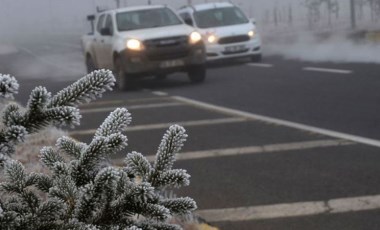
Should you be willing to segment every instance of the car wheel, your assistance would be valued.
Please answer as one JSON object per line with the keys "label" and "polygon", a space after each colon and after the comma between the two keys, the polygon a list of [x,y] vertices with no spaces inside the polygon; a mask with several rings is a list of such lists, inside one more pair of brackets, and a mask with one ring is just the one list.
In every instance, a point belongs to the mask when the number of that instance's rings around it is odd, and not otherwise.
{"label": "car wheel", "polygon": [[122,67],[122,63],[120,58],[118,57],[116,57],[114,62],[114,66],[115,70],[114,72],[116,79],[116,84],[119,90],[125,90],[131,87],[131,80],[125,72],[124,68]]}
{"label": "car wheel", "polygon": [[97,69],[93,60],[91,57],[92,56],[87,56],[86,61],[87,74],[88,73],[90,73]]}
{"label": "car wheel", "polygon": [[262,60],[262,54],[256,54],[258,55],[254,55],[251,57],[251,61],[254,62],[261,62]]}
{"label": "car wheel", "polygon": [[199,65],[197,66],[193,66],[189,69],[188,74],[188,76],[191,82],[194,83],[200,83],[204,81],[206,77],[206,67],[203,65]]}

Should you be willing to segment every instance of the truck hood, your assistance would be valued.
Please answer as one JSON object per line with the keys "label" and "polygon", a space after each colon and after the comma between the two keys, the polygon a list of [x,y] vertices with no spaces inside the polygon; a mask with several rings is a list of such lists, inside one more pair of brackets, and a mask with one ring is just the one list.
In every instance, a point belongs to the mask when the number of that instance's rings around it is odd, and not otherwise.
{"label": "truck hood", "polygon": [[203,29],[199,29],[199,33],[200,32],[204,35],[213,34],[220,38],[222,37],[226,37],[238,35],[246,34],[250,31],[256,28],[255,27],[252,23],[247,23],[245,24],[233,25],[231,26],[219,27]]}
{"label": "truck hood", "polygon": [[186,36],[191,34],[191,32],[195,31],[195,29],[191,27],[184,24],[180,24],[182,25],[176,25],[163,27],[151,28],[136,30],[121,32],[120,33],[121,38],[128,39],[133,38],[138,39],[142,41],[150,39],[162,38],[166,37],[179,36]]}

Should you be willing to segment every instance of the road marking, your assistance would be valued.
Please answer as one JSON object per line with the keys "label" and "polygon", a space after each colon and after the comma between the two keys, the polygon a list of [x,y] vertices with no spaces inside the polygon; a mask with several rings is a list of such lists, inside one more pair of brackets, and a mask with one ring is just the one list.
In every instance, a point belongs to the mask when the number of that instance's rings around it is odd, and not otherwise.
{"label": "road marking", "polygon": [[[356,143],[344,140],[316,140],[312,141],[296,142],[288,143],[284,143],[274,144],[259,146],[254,146],[235,148],[228,148],[200,151],[188,152],[177,154],[176,160],[190,160],[207,158],[222,157],[243,155],[258,154],[278,152],[282,152],[294,150],[300,150],[318,148],[322,148],[338,146],[352,145]],[[155,157],[156,156],[152,155],[146,157],[150,161],[154,161]]]}
{"label": "road marking", "polygon": [[[205,120],[191,121],[187,121],[168,123],[153,124],[147,125],[141,125],[128,127],[125,132],[138,131],[148,130],[161,129],[168,128],[172,125],[177,124],[187,127],[195,126],[210,125],[233,123],[245,122],[248,120],[244,118],[223,118],[219,119],[211,119]],[[70,137],[71,136],[76,135],[76,136],[85,135],[93,135],[96,131],[96,129],[91,129],[89,130],[81,130],[69,132]]]}
{"label": "road marking", "polygon": [[273,64],[261,63],[249,63],[246,65],[256,67],[268,68],[272,68],[273,66]]}
{"label": "road marking", "polygon": [[160,91],[152,91],[152,94],[159,96],[167,96],[168,94],[168,93]]}
{"label": "road marking", "polygon": [[169,102],[167,103],[161,103],[149,104],[135,105],[127,106],[109,107],[99,108],[87,109],[81,110],[81,113],[84,114],[91,113],[108,112],[113,111],[118,108],[120,107],[124,107],[130,110],[145,109],[156,108],[171,107],[185,105],[184,103],[174,102]]}
{"label": "road marking", "polygon": [[187,98],[178,96],[172,96],[172,98],[181,102],[188,103],[198,107],[203,108],[210,110],[215,111],[232,116],[238,116],[246,118],[252,120],[256,120],[270,123],[283,126],[305,131],[324,135],[336,138],[341,139],[349,140],[355,142],[372,146],[380,147],[380,140],[372,139],[364,137],[343,133],[326,129],[316,127],[298,123],[280,119],[270,117],[256,114],[237,110],[202,102]]}
{"label": "road marking", "polygon": [[346,74],[350,74],[353,72],[350,70],[335,69],[325,68],[310,67],[306,67],[302,69],[306,71],[323,72],[329,73]]}
{"label": "road marking", "polygon": [[123,100],[110,100],[98,101],[94,101],[89,104],[84,104],[80,105],[80,108],[89,107],[94,107],[94,105],[98,106],[111,105],[121,104],[136,103],[152,102],[157,101],[165,101],[165,100],[169,101],[170,98],[168,96],[167,98],[161,97],[150,97],[146,98],[131,99]]}
{"label": "road marking", "polygon": [[280,218],[285,218],[307,216],[322,214],[339,213],[380,209],[380,195],[375,195],[373,196],[368,196],[345,198],[332,199],[327,201],[303,202],[269,205],[245,207],[219,209],[201,210],[196,213],[209,222],[236,221],[245,221],[269,219]]}
{"label": "road marking", "polygon": [[125,103],[126,105],[127,101],[123,100],[108,100],[106,101],[95,101],[88,104],[83,104],[79,106],[79,108],[90,107],[94,107],[94,105],[101,106],[108,105],[112,105]]}

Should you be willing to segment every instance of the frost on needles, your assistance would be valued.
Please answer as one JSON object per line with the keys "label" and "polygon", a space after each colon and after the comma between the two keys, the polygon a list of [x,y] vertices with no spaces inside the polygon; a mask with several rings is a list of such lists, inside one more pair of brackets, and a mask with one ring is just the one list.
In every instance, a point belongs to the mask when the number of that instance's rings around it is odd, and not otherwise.
{"label": "frost on needles", "polygon": [[[43,87],[37,87],[32,92],[25,111],[13,104],[6,106],[3,117],[3,125],[0,135],[0,141],[4,182],[0,184],[0,229],[19,230],[55,229],[90,230],[102,229],[111,230],[176,230],[182,228],[168,222],[172,216],[189,214],[196,209],[196,203],[189,197],[174,198],[164,196],[164,190],[189,185],[189,176],[185,170],[172,168],[176,154],[180,151],[187,136],[183,127],[172,125],[164,135],[157,151],[155,162],[151,164],[141,153],[135,152],[127,154],[124,167],[116,167],[109,164],[107,158],[111,155],[124,149],[127,145],[127,137],[123,134],[131,121],[130,113],[124,108],[119,108],[112,112],[99,127],[90,143],[82,143],[69,137],[62,137],[57,140],[56,146],[45,147],[40,150],[40,161],[51,173],[28,173],[20,162],[10,159],[14,146],[25,139],[27,135],[51,124],[58,125],[78,125],[80,117],[79,111],[75,106],[99,97],[114,85],[115,79],[110,71],[100,70],[90,74],[53,96]],[[0,94],[8,97],[17,92],[18,86],[16,80],[8,75],[0,75]]]}

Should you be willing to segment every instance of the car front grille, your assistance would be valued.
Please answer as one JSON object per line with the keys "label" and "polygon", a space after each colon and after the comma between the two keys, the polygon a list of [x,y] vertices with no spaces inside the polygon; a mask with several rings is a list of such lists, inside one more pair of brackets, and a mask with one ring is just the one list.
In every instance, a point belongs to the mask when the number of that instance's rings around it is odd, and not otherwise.
{"label": "car front grille", "polygon": [[149,60],[155,61],[175,59],[182,58],[188,56],[190,51],[188,41],[188,36],[177,36],[175,37],[169,37],[157,39],[146,40],[144,43],[146,49],[146,53]]}
{"label": "car front grille", "polygon": [[220,38],[218,43],[221,44],[227,44],[243,42],[251,40],[249,39],[251,38],[247,35],[238,35],[236,36],[232,36]]}

